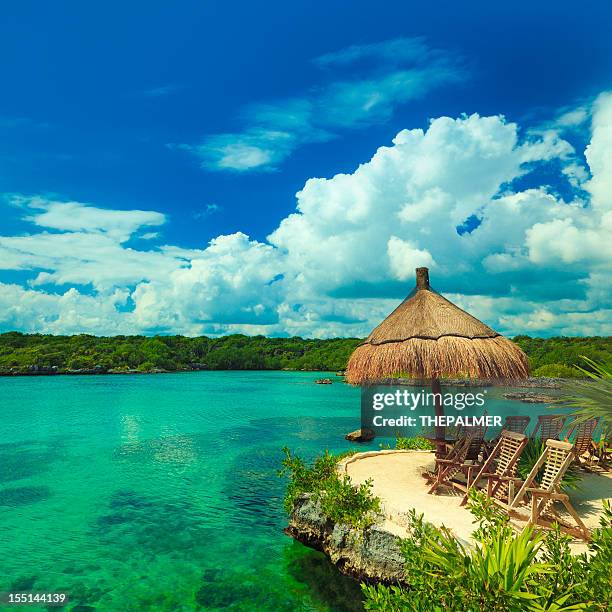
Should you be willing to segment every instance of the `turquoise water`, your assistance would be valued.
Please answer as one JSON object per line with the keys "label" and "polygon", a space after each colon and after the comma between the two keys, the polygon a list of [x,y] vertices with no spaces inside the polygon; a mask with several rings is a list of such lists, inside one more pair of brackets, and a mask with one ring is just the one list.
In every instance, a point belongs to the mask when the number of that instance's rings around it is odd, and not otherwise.
{"label": "turquoise water", "polygon": [[[74,610],[186,610],[209,609],[252,610],[361,610],[359,585],[339,574],[321,554],[303,547],[281,533],[287,522],[282,510],[283,481],[276,476],[284,444],[310,459],[326,447],[337,452],[351,447],[342,436],[359,425],[359,391],[337,381],[331,385],[312,384],[321,373],[269,372],[202,372],[169,375],[21,377],[0,379],[0,590],[68,591]],[[490,398],[489,414],[542,412],[542,408]]]}

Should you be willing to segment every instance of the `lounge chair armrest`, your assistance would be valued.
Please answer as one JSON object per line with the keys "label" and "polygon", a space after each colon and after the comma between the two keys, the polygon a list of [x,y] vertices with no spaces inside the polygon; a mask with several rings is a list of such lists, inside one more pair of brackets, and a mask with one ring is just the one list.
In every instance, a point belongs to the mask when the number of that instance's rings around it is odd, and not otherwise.
{"label": "lounge chair armrest", "polygon": [[537,489],[528,488],[527,491],[531,493],[533,497],[546,497],[550,499],[557,500],[569,500],[569,496],[567,494],[559,493],[544,491]]}
{"label": "lounge chair armrest", "polygon": [[499,480],[508,481],[523,482],[522,478],[507,476],[501,476],[496,474],[490,473],[484,473],[480,476],[483,478],[489,478]]}

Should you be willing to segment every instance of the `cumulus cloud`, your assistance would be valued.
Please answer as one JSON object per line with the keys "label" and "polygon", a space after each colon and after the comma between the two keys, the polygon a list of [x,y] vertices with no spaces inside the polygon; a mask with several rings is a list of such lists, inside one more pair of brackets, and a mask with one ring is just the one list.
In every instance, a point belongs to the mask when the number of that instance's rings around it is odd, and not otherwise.
{"label": "cumulus cloud", "polygon": [[282,268],[279,255],[272,246],[252,241],[243,233],[216,237],[205,250],[191,260],[189,266],[178,268],[167,277],[139,284],[131,296],[135,303],[134,314],[135,323],[142,329],[152,329],[170,331],[177,329],[194,333],[204,329],[215,331],[224,329],[228,326],[276,326],[279,321],[277,308],[282,298],[278,286],[278,276]]}
{"label": "cumulus cloud", "polygon": [[[240,233],[218,237],[198,250],[169,245],[143,250],[130,247],[128,239],[166,220],[152,211],[113,211],[77,203],[50,202],[42,199],[20,201],[24,217],[37,227],[37,234],[0,237],[0,262],[5,269],[35,271],[30,287],[0,284],[1,327],[28,330],[107,333],[166,332],[190,334],[235,332],[316,336],[362,335],[379,322],[411,289],[415,266],[430,266],[434,285],[451,299],[505,334],[611,334],[612,300],[609,290],[612,273],[612,251],[609,238],[612,228],[612,96],[603,93],[590,108],[592,135],[586,151],[587,166],[554,128],[529,133],[501,116],[439,117],[425,129],[405,129],[352,173],[308,180],[297,196],[297,211],[282,220],[264,243]],[[555,180],[569,182],[565,200],[545,185],[519,189],[525,177],[543,167],[558,174]],[[360,51],[352,50],[346,57],[328,58],[326,63],[361,61]]]}
{"label": "cumulus cloud", "polygon": [[[317,66],[336,69],[351,66],[351,78],[341,77],[303,96],[250,106],[242,110],[241,117],[244,127],[240,131],[207,135],[200,144],[183,144],[178,147],[199,156],[202,166],[210,170],[243,172],[252,171],[274,171],[297,148],[306,144],[326,141],[337,137],[342,130],[362,128],[387,121],[391,118],[396,107],[421,96],[444,83],[456,82],[465,76],[459,57],[429,47],[422,38],[402,38],[383,42],[351,47],[315,59]],[[355,64],[363,65],[356,73]]]}
{"label": "cumulus cloud", "polygon": [[128,313],[118,316],[119,310],[127,301],[129,293],[118,289],[106,295],[85,295],[73,287],[59,294],[28,289],[16,284],[0,284],[0,298],[1,328],[8,330],[20,330],[26,332],[42,332],[56,334],[87,333],[100,335],[134,333],[134,326],[131,321],[132,315]]}
{"label": "cumulus cloud", "polygon": [[[185,257],[179,253],[160,250],[142,251],[126,247],[122,245],[141,229],[151,226],[159,226],[165,222],[165,216],[159,212],[135,210],[123,211],[98,208],[77,202],[50,201],[40,197],[31,198],[15,195],[10,202],[26,211],[24,219],[43,229],[38,233],[16,236],[0,236],[0,269],[11,270],[35,270],[39,273],[31,282],[32,286],[47,284],[65,285],[69,284],[92,285],[97,291],[110,291],[117,286],[125,287],[155,276],[164,276],[185,263]],[[152,238],[147,231],[141,238]]]}

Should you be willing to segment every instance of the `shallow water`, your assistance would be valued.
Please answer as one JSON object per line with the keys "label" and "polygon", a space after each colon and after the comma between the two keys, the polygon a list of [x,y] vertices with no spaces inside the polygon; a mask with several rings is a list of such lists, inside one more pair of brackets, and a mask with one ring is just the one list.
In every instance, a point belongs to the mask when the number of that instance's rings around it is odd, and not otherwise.
{"label": "shallow water", "polygon": [[[282,510],[283,481],[276,476],[284,444],[309,459],[325,448],[335,451],[351,448],[342,435],[359,426],[359,391],[344,384],[314,385],[320,373],[270,372],[201,372],[167,375],[76,376],[0,378],[0,590],[67,591],[76,610],[192,610],[203,609],[262,610],[361,610],[359,585],[337,573],[323,555],[299,545],[281,533],[287,522]],[[543,407],[500,400],[494,389],[488,405],[489,414],[542,413]],[[362,447],[378,448],[379,441]]]}

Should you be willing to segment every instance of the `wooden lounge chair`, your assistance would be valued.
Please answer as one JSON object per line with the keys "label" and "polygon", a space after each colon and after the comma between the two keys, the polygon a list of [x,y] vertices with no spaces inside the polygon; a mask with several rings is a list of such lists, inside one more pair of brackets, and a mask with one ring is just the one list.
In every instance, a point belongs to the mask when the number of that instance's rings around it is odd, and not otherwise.
{"label": "wooden lounge chair", "polygon": [[435,464],[435,472],[425,472],[424,475],[432,483],[428,493],[432,494],[442,485],[454,487],[454,477],[463,472],[466,459],[471,443],[470,436],[463,436],[457,440],[453,447],[445,457],[436,457]]}
{"label": "wooden lounge chair", "polygon": [[540,438],[543,443],[550,439],[558,440],[565,423],[568,417],[567,415],[560,415],[542,415],[538,416],[538,422],[531,436],[531,439]]}
{"label": "wooden lounge chair", "polygon": [[565,439],[566,441],[570,441],[570,437],[574,436],[574,441],[573,439],[575,460],[582,465],[590,466],[597,457],[598,446],[594,441],[594,433],[599,423],[599,418],[593,418],[576,424],[572,424]]}
{"label": "wooden lounge chair", "polygon": [[503,430],[510,431],[517,433],[524,434],[531,420],[529,416],[507,416],[504,424],[502,428]]}
{"label": "wooden lounge chair", "polygon": [[[485,437],[488,427],[486,424],[486,417],[482,425],[467,427],[465,429],[467,435],[470,439],[470,445],[467,452],[466,460],[476,461],[480,461],[484,449]],[[488,415],[487,410],[483,414],[484,418]]]}
{"label": "wooden lounge chair", "polygon": [[[423,474],[432,484],[428,492],[432,494],[441,486],[448,486],[466,492],[472,482],[472,476],[479,468],[479,458],[484,442],[484,435],[486,427],[469,428],[468,433],[459,438],[449,453],[443,458],[436,458],[436,465],[435,472]],[[466,483],[454,479],[461,474],[465,475]]]}
{"label": "wooden lounge chair", "polygon": [[502,430],[498,441],[490,455],[473,478],[468,478],[468,484],[461,506],[467,502],[467,491],[473,486],[478,486],[480,481],[487,478],[487,492],[490,497],[503,501],[508,501],[509,495],[513,497],[514,484],[517,462],[529,439],[524,434],[510,431]]}
{"label": "wooden lounge chair", "polygon": [[599,441],[594,441],[595,455],[599,461],[599,465],[605,469],[608,469],[608,466],[612,457],[612,446],[607,438],[602,434],[600,437]]}
{"label": "wooden lounge chair", "polygon": [[[501,503],[511,515],[521,518],[527,518],[527,525],[551,527],[555,521],[568,533],[586,540],[590,540],[590,534],[587,528],[570,502],[567,494],[561,493],[560,487],[561,481],[566,471],[574,459],[574,447],[572,443],[549,439],[545,443],[545,449],[515,496],[510,495],[507,504]],[[565,521],[555,512],[554,507],[555,502],[561,502],[575,522],[576,527]],[[530,513],[529,517],[520,516],[519,508],[530,504]],[[539,485],[536,478],[542,467],[544,471]]]}
{"label": "wooden lounge chair", "polygon": [[[454,436],[456,442],[447,442],[447,450],[450,453],[458,441],[470,436],[471,442],[467,454],[466,459],[476,461],[482,453],[485,447],[485,435],[488,428],[485,418],[483,425],[471,426],[462,425],[456,426],[452,432],[447,427],[447,432]],[[484,410],[483,417],[487,416],[488,412]],[[452,458],[447,455],[443,458]]]}

